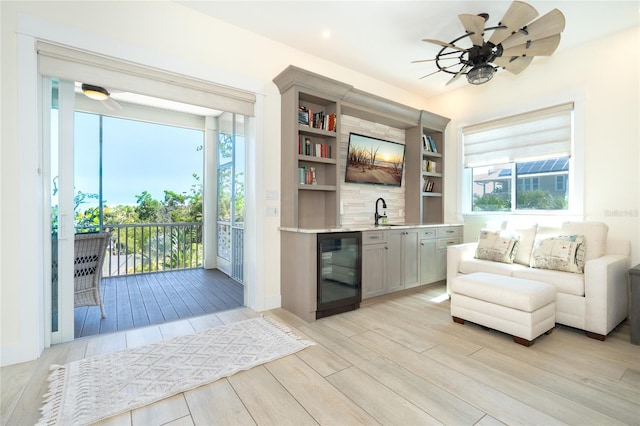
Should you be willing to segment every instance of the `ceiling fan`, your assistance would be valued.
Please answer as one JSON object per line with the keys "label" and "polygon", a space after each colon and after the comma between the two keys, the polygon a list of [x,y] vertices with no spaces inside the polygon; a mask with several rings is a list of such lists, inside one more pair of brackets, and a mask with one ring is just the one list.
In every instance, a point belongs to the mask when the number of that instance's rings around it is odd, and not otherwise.
{"label": "ceiling fan", "polygon": [[116,101],[112,97],[108,90],[100,86],[83,83],[81,85],[81,89],[85,96],[89,98],[94,100],[101,101],[105,107],[113,111],[122,110],[122,106]]}
{"label": "ceiling fan", "polygon": [[[411,63],[434,61],[438,70],[424,76],[421,79],[440,72],[454,75],[446,84],[451,84],[465,74],[469,83],[477,85],[488,82],[500,67],[514,74],[518,74],[528,66],[535,56],[549,56],[554,53],[560,42],[560,34],[565,28],[565,17],[558,9],[554,9],[545,15],[532,22],[538,15],[537,10],[525,2],[515,1],[509,7],[501,21],[495,26],[484,27],[490,16],[484,12],[478,15],[462,14],[458,15],[466,33],[448,43],[428,38],[421,40],[443,47],[433,59],[418,60]],[[472,47],[465,48],[455,44],[471,40]],[[492,34],[485,40],[486,33]]]}

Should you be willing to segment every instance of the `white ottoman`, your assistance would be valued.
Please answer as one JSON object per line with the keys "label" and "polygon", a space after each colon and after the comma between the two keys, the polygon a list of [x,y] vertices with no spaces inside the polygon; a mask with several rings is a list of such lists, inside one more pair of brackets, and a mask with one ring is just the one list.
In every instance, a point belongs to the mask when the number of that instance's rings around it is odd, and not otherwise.
{"label": "white ottoman", "polygon": [[465,320],[512,335],[515,342],[529,347],[539,335],[551,333],[555,325],[555,312],[556,288],[551,284],[536,281],[486,273],[474,273],[454,277],[450,283],[451,293],[450,309],[454,322],[464,324]]}

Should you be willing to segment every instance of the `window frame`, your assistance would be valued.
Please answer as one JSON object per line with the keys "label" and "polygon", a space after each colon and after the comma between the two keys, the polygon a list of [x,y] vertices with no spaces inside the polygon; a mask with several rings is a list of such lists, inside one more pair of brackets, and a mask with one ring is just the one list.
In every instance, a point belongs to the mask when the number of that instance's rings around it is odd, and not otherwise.
{"label": "window frame", "polygon": [[[570,218],[584,218],[584,200],[585,176],[584,172],[585,110],[585,95],[583,89],[574,89],[543,98],[517,102],[513,101],[512,105],[483,114],[461,119],[456,127],[457,145],[458,180],[457,185],[458,193],[457,198],[458,210],[463,218],[468,217],[472,220],[484,216],[497,216],[504,217],[513,215],[520,216],[552,216]],[[514,115],[523,114],[534,110],[547,108],[567,102],[574,102],[572,121],[572,136],[570,165],[568,178],[568,208],[564,210],[517,210],[513,208],[509,211],[473,211],[472,199],[473,189],[473,177],[472,168],[464,168],[464,139],[463,128],[475,124],[498,119]],[[516,205],[512,201],[512,206]]]}

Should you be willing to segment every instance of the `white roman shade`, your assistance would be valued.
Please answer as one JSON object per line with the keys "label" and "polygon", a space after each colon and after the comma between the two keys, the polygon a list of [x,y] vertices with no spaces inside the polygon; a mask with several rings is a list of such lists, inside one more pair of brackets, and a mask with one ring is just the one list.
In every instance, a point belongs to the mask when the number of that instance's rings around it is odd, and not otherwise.
{"label": "white roman shade", "polygon": [[475,167],[534,159],[565,157],[571,156],[572,138],[572,120],[573,102],[466,127],[463,127],[464,167]]}
{"label": "white roman shade", "polygon": [[222,111],[231,112],[247,116],[254,116],[255,95],[249,92],[140,65],[121,61],[106,57],[45,42],[37,41],[37,48],[40,73],[45,76],[103,86],[113,90],[125,91]]}

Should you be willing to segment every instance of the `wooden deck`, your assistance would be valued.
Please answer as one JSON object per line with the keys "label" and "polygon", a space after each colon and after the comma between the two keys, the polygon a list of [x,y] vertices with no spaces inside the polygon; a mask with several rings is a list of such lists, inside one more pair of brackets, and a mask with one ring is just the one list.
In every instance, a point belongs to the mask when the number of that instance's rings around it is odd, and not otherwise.
{"label": "wooden deck", "polygon": [[230,278],[219,270],[191,269],[187,270],[132,275],[102,279],[101,286],[106,317],[101,319],[99,306],[75,308],[75,338],[129,329],[223,311],[244,306],[243,286]]}

